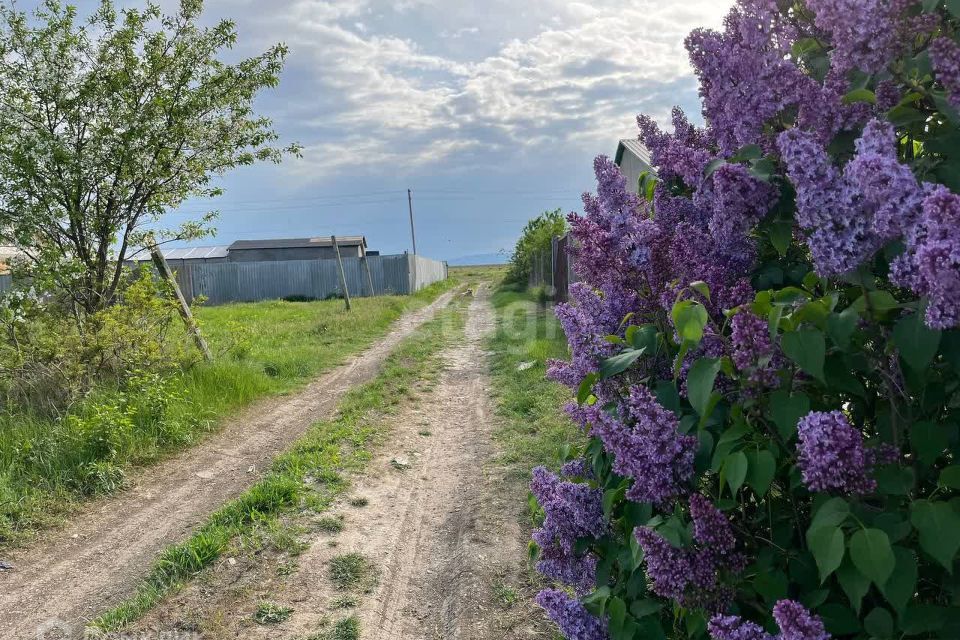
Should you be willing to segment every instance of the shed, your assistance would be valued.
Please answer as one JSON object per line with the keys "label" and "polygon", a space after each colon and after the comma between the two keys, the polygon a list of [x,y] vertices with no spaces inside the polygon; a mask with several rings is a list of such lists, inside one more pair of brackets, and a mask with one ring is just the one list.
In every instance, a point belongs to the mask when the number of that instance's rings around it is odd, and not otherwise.
{"label": "shed", "polygon": [[[330,237],[316,237],[318,238],[251,240],[238,241],[230,245],[228,253],[230,262],[252,262],[330,259],[337,257]],[[365,236],[337,236],[337,241],[342,257],[361,258],[367,245]]]}
{"label": "shed", "polygon": [[655,172],[652,167],[650,153],[642,143],[635,139],[621,139],[619,143],[615,158],[615,162],[620,169],[626,180],[627,189],[634,193],[639,193],[639,176],[645,172]]}

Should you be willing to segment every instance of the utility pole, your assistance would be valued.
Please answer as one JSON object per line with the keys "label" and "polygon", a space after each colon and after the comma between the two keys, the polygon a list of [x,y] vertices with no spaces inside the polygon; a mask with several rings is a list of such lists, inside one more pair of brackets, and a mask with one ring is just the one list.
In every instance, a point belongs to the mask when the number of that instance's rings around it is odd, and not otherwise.
{"label": "utility pole", "polygon": [[414,217],[412,203],[412,190],[408,188],[408,201],[410,221],[413,250],[412,252],[415,256],[417,252],[415,233]]}
{"label": "utility pole", "polygon": [[346,310],[350,311],[352,308],[349,291],[347,285],[342,259],[337,240],[335,235],[331,235],[331,240],[336,253],[339,269],[340,280],[344,295]]}

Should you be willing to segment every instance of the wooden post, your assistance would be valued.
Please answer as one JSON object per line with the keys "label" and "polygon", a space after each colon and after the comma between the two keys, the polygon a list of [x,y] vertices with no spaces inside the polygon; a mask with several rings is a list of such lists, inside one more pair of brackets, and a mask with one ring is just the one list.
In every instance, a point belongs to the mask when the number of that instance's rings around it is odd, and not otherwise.
{"label": "wooden post", "polygon": [[352,308],[349,291],[347,285],[342,259],[337,240],[335,235],[331,235],[331,240],[336,253],[339,268],[340,280],[344,295],[345,300],[346,310],[350,311]]}
{"label": "wooden post", "polygon": [[151,257],[161,277],[169,282],[173,289],[178,305],[178,309],[186,327],[196,346],[203,356],[205,361],[211,362],[213,357],[206,343],[178,284],[162,252],[153,239],[149,239]]}
{"label": "wooden post", "polygon": [[369,295],[372,297],[376,295],[373,283],[367,255],[365,246],[361,243],[361,248],[362,260],[364,268],[366,274],[366,278],[369,289]]}

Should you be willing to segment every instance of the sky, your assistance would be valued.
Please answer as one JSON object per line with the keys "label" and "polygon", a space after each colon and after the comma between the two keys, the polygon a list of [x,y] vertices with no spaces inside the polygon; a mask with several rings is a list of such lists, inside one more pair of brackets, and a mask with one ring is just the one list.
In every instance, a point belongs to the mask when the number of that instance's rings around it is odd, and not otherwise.
{"label": "sky", "polygon": [[[239,36],[236,55],[253,55],[280,41],[291,49],[280,87],[257,98],[257,111],[273,119],[283,144],[298,142],[304,147],[303,158],[239,169],[221,179],[226,194],[214,201],[188,203],[170,215],[169,226],[213,208],[221,212],[217,237],[201,244],[227,244],[238,239],[366,234],[370,248],[393,254],[411,249],[407,189],[412,189],[419,254],[444,260],[509,251],[526,221],[546,209],[580,210],[580,193],[593,189],[592,159],[599,154],[614,156],[619,138],[636,137],[636,114],[643,112],[665,122],[674,104],[698,118],[697,87],[682,44],[687,33],[698,26],[719,27],[731,0],[592,0],[588,2],[534,0],[206,0],[204,21],[235,20]],[[83,11],[94,7],[94,0],[73,1]],[[140,0],[115,0],[119,7],[140,4]],[[161,0],[163,8],[173,9],[174,0]]]}

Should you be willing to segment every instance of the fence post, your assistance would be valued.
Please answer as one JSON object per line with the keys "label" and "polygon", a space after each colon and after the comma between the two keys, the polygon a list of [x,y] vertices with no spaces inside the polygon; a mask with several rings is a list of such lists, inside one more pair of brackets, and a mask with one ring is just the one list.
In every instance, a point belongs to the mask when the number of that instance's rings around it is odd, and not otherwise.
{"label": "fence post", "polygon": [[369,294],[372,298],[376,295],[373,283],[366,250],[366,247],[361,244],[361,253],[362,261],[366,275],[366,278],[369,289]]}
{"label": "fence post", "polygon": [[179,312],[196,346],[208,363],[213,360],[211,352],[196,323],[191,311],[175,278],[162,252],[153,239],[149,237],[150,251],[152,259],[161,276],[172,286],[177,302]]}
{"label": "fence post", "polygon": [[347,311],[351,311],[352,307],[344,269],[342,260],[337,240],[335,235],[331,235],[331,239],[337,258],[341,285],[343,290],[345,301],[345,306]]}

